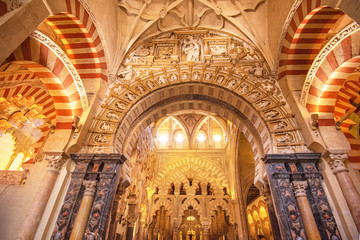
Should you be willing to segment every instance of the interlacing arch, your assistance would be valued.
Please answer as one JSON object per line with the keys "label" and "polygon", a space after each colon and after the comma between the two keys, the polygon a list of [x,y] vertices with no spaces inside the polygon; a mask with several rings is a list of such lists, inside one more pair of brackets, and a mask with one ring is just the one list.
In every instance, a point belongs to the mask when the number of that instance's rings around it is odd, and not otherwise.
{"label": "interlacing arch", "polygon": [[209,205],[208,212],[212,215],[215,213],[213,212],[218,210],[218,207],[221,207],[222,210],[226,211],[226,213],[229,217],[230,223],[233,224],[235,223],[235,216],[233,215],[233,211],[229,208],[229,204],[223,199],[218,199],[211,201]]}
{"label": "interlacing arch", "polygon": [[194,210],[196,210],[199,216],[200,216],[200,220],[202,219],[203,213],[202,213],[200,204],[194,199],[192,198],[188,198],[182,203],[180,208],[179,211],[179,216],[184,216],[184,212],[189,209],[190,205]]}
{"label": "interlacing arch", "polygon": [[168,199],[161,198],[157,199],[155,204],[153,205],[151,210],[149,218],[155,215],[156,211],[161,210],[159,209],[163,206],[167,212],[169,216],[173,216],[172,215],[173,208],[172,210],[173,203]]}

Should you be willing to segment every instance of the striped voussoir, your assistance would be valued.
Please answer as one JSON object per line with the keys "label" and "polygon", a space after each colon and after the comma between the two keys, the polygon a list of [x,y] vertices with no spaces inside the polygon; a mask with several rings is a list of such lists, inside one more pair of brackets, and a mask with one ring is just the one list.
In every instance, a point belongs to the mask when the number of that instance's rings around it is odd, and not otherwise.
{"label": "striped voussoir", "polygon": [[[348,110],[355,107],[350,103],[350,99],[354,100],[358,97],[359,91],[357,88],[358,83],[351,82],[351,84],[344,84],[349,76],[360,64],[360,46],[357,44],[360,40],[360,31],[358,31],[344,39],[331,51],[327,55],[322,62],[317,71],[310,87],[306,104],[309,113],[317,113],[319,116],[319,126],[334,126],[335,122],[339,120]],[[356,168],[360,168],[360,141],[354,138],[349,132],[349,122],[347,119],[341,126],[341,127],[351,146],[351,150],[349,154],[349,160]]]}
{"label": "striped voussoir", "polygon": [[71,14],[67,13],[60,13],[50,17],[45,20],[52,28],[59,37],[66,48],[66,52],[71,61],[78,72],[83,82],[92,82],[96,79],[101,79],[108,80],[102,72],[102,64],[97,51],[95,43],[93,40],[91,35],[81,21],[77,18]]}
{"label": "striped voussoir", "polygon": [[81,3],[77,0],[64,0],[66,1],[67,11],[73,15],[78,19],[80,20],[87,30],[91,37],[95,46],[98,57],[100,61],[101,71],[101,78],[106,81],[108,80],[108,76],[106,58],[104,49],[103,44],[101,41],[100,35],[96,26],[88,11],[84,8],[83,4]]}
{"label": "striped voussoir", "polygon": [[20,64],[21,66],[34,73],[42,82],[47,89],[51,96],[54,103],[56,115],[56,129],[72,129],[73,116],[76,114],[73,110],[72,105],[72,101],[67,91],[64,87],[62,83],[52,72],[41,64],[29,61],[15,61],[14,63]]}
{"label": "striped voussoir", "polygon": [[342,11],[327,7],[322,7],[322,1],[316,0],[303,1],[303,2],[298,8],[291,21],[283,43],[280,55],[279,68],[279,80],[286,78],[288,82],[300,81],[304,81],[310,67],[317,54],[318,54],[331,27],[338,21],[340,17],[344,15]]}
{"label": "striped voussoir", "polygon": [[7,60],[8,62],[17,61],[21,61],[26,60],[35,62],[39,64],[45,68],[54,75],[57,80],[62,85],[63,93],[60,95],[64,95],[68,98],[69,104],[65,106],[69,108],[67,110],[64,105],[62,108],[65,111],[72,112],[71,116],[74,115],[78,116],[83,112],[82,104],[78,90],[74,81],[73,77],[68,69],[64,64],[60,58],[50,49],[44,44],[32,38],[27,38],[10,56]]}
{"label": "striped voussoir", "polygon": [[[357,103],[359,102],[360,94],[359,95],[360,89],[360,72],[355,77],[355,79],[349,79],[345,82],[341,88],[336,100],[334,116],[336,120],[343,116],[345,112],[349,109],[355,110],[355,107],[350,103],[349,99],[351,99]],[[348,153],[349,159],[354,168],[360,169],[360,140],[354,137],[350,132],[350,128],[354,123],[351,119],[346,119],[341,125],[341,129],[344,133],[351,146],[351,151]]]}

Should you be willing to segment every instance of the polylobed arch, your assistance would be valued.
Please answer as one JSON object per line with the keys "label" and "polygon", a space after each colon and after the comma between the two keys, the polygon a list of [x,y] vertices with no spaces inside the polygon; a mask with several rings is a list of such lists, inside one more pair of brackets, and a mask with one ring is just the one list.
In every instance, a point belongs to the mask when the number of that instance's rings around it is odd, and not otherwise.
{"label": "polylobed arch", "polygon": [[[43,114],[51,121],[53,121],[56,130],[67,131],[71,131],[72,129],[73,117],[79,113],[79,109],[75,108],[77,105],[73,98],[73,94],[65,88],[62,82],[46,67],[38,63],[31,61],[14,61],[6,64],[14,69],[14,66],[18,65],[17,69],[22,69],[22,73],[26,70],[27,74],[17,74],[0,80],[5,81],[19,82],[11,89],[5,89],[1,91],[3,97],[7,98],[21,93],[24,97],[29,96],[35,96],[35,103],[40,104],[44,106]],[[43,125],[40,129],[42,130],[43,134],[41,138],[34,144],[35,154],[38,153],[46,138],[50,129],[48,125]],[[31,86],[31,81],[35,81],[36,79],[40,80],[44,88]],[[25,78],[30,78],[30,85],[26,82],[22,83]],[[25,163],[33,163],[34,159],[31,159]]]}
{"label": "polylobed arch", "polygon": [[189,207],[191,207],[195,210],[196,210],[199,216],[201,221],[203,214],[201,210],[200,204],[194,199],[190,198],[188,198],[182,203],[180,208],[179,211],[179,216],[183,216],[185,211],[189,209]]}
{"label": "polylobed arch", "polygon": [[[229,188],[229,184],[227,179],[223,172],[223,167],[217,164],[206,160],[201,158],[192,158],[190,159],[185,156],[180,158],[175,162],[165,163],[165,166],[161,166],[158,175],[154,179],[154,186],[159,186],[163,184],[167,186],[171,183],[179,182],[181,181],[184,185],[188,192],[190,187],[190,186],[186,177],[187,172],[195,172],[196,174],[193,180],[193,187],[198,183],[206,183],[210,182],[214,186],[219,187],[221,191],[223,187]],[[216,178],[213,176],[217,176]]]}

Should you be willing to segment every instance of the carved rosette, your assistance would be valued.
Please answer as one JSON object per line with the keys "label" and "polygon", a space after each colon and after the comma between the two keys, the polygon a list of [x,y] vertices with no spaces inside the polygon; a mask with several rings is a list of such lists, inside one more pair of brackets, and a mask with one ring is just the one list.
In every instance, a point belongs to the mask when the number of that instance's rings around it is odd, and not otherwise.
{"label": "carved rosette", "polygon": [[349,171],[348,170],[346,167],[344,162],[348,159],[348,158],[347,154],[331,154],[329,155],[330,159],[329,163],[331,168],[332,169],[334,174],[345,171]]}
{"label": "carved rosette", "polygon": [[62,153],[55,153],[53,154],[47,154],[45,157],[45,158],[48,162],[47,169],[48,167],[48,170],[56,172],[59,172],[62,166],[65,162],[67,160],[63,157]]}

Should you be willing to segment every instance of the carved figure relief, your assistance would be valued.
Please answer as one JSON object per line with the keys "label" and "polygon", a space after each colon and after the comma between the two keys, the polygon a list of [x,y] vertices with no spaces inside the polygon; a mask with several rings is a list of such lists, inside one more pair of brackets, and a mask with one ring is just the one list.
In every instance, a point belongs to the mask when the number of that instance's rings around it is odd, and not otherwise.
{"label": "carved figure relief", "polygon": [[282,137],[277,138],[277,143],[280,144],[288,144],[292,142],[294,140],[292,135],[288,133],[285,134],[281,136]]}
{"label": "carved figure relief", "polygon": [[288,126],[286,122],[282,121],[279,122],[275,125],[273,129],[274,131],[278,131],[285,130],[287,126]]}
{"label": "carved figure relief", "polygon": [[126,107],[127,106],[123,103],[119,101],[118,100],[115,104],[115,105],[119,110],[124,111]]}
{"label": "carved figure relief", "polygon": [[186,55],[186,59],[188,62],[193,61],[198,61],[201,59],[199,58],[200,52],[200,45],[197,40],[193,39],[193,36],[188,36],[188,38],[183,40],[182,49],[183,53],[187,54]]}
{"label": "carved figure relief", "polygon": [[116,113],[114,112],[108,112],[106,115],[107,118],[115,121],[119,119],[120,116]]}
{"label": "carved figure relief", "polygon": [[125,98],[129,100],[130,101],[134,101],[136,99],[136,95],[129,92],[127,93],[125,93]]}
{"label": "carved figure relief", "polygon": [[196,71],[193,73],[193,75],[192,79],[195,80],[199,80],[201,75],[200,72]]}
{"label": "carved figure relief", "polygon": [[271,110],[265,113],[265,118],[269,120],[274,119],[279,115],[279,112],[275,110]]}
{"label": "carved figure relief", "polygon": [[260,109],[264,109],[270,106],[271,104],[271,102],[270,101],[265,99],[266,100],[262,100],[257,103],[257,104]]}
{"label": "carved figure relief", "polygon": [[170,76],[170,81],[173,82],[178,80],[178,76],[174,73],[173,72]]}

